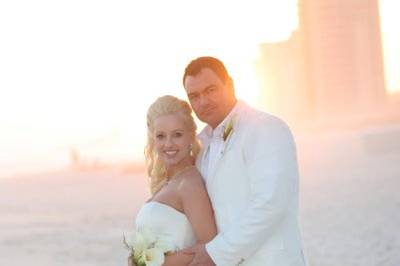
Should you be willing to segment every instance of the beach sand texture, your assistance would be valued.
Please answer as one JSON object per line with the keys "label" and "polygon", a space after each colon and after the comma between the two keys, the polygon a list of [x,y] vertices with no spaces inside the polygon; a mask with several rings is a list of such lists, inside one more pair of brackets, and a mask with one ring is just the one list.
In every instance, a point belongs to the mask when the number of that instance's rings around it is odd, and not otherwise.
{"label": "beach sand texture", "polygon": [[[304,241],[311,266],[379,266],[400,266],[400,126],[365,129],[360,131],[297,138],[301,178],[300,210]],[[105,266],[126,265],[127,252],[122,245],[122,235],[133,228],[135,214],[140,206],[149,196],[143,172],[134,174],[122,173],[114,170],[88,171],[65,170],[57,172],[20,177],[0,179],[0,265],[15,266],[30,265],[51,266]]]}

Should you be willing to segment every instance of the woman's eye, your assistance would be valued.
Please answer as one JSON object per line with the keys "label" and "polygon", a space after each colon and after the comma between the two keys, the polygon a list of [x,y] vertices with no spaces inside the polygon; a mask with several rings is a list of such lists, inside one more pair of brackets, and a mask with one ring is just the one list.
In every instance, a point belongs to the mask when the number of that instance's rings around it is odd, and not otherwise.
{"label": "woman's eye", "polygon": [[180,132],[176,132],[175,135],[176,137],[180,137],[184,134]]}
{"label": "woman's eye", "polygon": [[156,135],[157,140],[158,139],[161,139],[165,136],[161,134],[157,134],[159,135]]}

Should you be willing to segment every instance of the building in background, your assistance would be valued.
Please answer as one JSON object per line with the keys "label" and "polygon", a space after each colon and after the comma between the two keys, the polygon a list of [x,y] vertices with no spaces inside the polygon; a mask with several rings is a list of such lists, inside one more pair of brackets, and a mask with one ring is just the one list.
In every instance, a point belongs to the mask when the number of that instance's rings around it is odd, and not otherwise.
{"label": "building in background", "polygon": [[385,88],[379,12],[377,0],[299,0],[299,27],[286,42],[267,44],[261,44],[261,56],[256,65],[261,78],[264,105],[272,112],[277,114],[293,124],[324,125],[346,121],[355,121],[373,117],[377,118],[380,113],[384,113],[387,105],[387,94]]}

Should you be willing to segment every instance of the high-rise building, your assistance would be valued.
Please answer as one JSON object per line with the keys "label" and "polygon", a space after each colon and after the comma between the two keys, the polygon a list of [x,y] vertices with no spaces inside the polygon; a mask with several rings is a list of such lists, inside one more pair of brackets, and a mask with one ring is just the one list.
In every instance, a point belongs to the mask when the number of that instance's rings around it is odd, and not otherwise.
{"label": "high-rise building", "polygon": [[355,116],[378,109],[385,102],[385,92],[378,4],[376,0],[299,0],[299,28],[286,43],[264,44],[262,48],[262,56],[258,66],[262,72],[266,103],[271,110],[289,119],[295,118],[300,119],[338,119],[348,116]]}

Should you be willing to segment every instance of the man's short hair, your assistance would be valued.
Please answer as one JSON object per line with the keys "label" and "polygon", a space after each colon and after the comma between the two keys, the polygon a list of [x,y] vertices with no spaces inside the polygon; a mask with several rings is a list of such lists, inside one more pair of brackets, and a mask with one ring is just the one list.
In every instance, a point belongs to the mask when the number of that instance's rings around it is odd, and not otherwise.
{"label": "man's short hair", "polygon": [[200,57],[193,60],[188,64],[185,70],[182,81],[184,86],[184,83],[187,76],[194,76],[198,74],[202,69],[207,68],[211,69],[221,80],[224,84],[225,83],[230,79],[230,77],[223,63],[218,59],[213,57],[207,56],[203,56],[205,57]]}

